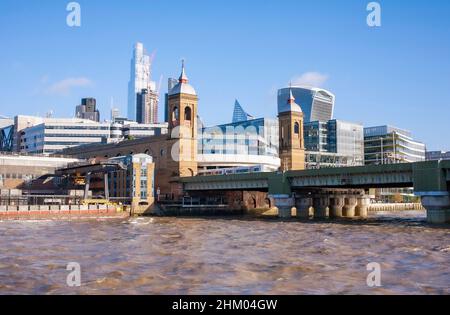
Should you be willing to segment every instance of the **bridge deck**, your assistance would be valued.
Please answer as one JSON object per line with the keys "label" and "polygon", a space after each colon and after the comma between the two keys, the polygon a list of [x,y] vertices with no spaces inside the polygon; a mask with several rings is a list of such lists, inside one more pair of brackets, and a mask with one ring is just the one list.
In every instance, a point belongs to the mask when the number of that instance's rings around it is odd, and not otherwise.
{"label": "bridge deck", "polygon": [[186,190],[247,190],[255,189],[268,190],[274,192],[286,192],[291,189],[312,188],[358,188],[413,187],[419,192],[432,191],[447,191],[449,186],[446,182],[450,182],[450,160],[448,161],[434,161],[398,164],[365,166],[342,168],[330,168],[314,170],[310,170],[268,173],[257,173],[192,177],[180,179]]}

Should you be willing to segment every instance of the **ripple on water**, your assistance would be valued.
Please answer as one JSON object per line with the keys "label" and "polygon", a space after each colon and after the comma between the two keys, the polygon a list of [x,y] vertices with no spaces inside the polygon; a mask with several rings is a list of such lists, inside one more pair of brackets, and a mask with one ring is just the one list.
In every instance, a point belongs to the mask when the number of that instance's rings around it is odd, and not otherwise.
{"label": "ripple on water", "polygon": [[[424,222],[422,217],[409,217],[405,214],[393,219],[384,214],[363,222],[283,222],[275,220],[227,219],[134,218],[129,220],[68,222],[0,222],[2,245],[0,252],[0,293],[74,294],[149,294],[346,294],[450,294],[449,240],[449,227],[431,227]],[[366,265],[370,262],[381,263],[383,287],[375,290],[366,286]],[[79,262],[82,269],[82,287],[76,290],[68,288],[65,283],[67,274],[66,267],[68,262]]]}

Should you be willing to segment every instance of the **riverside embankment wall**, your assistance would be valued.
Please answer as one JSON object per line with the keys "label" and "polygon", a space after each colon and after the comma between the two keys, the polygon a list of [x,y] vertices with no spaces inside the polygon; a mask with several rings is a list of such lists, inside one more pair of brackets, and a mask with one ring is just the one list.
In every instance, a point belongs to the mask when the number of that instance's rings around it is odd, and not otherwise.
{"label": "riverside embankment wall", "polygon": [[416,210],[420,211],[421,210],[425,211],[425,208],[419,203],[399,203],[385,204],[382,203],[378,204],[370,204],[368,211],[371,212],[390,212],[403,211]]}
{"label": "riverside embankment wall", "polygon": [[45,206],[31,205],[10,206],[0,205],[0,220],[28,220],[51,219],[73,219],[96,218],[120,218],[129,216],[129,212],[123,211],[114,206],[98,205],[85,206],[73,205],[69,206],[59,205]]}

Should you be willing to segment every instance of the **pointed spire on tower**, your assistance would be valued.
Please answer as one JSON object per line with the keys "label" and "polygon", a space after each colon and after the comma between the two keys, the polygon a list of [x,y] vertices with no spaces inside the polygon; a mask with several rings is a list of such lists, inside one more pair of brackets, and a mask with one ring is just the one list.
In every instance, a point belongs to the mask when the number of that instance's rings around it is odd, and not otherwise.
{"label": "pointed spire on tower", "polygon": [[181,74],[179,78],[179,82],[182,83],[188,83],[188,79],[185,72],[185,61],[186,60],[182,59],[182,70]]}
{"label": "pointed spire on tower", "polygon": [[289,98],[287,102],[289,104],[295,104],[295,97],[293,96],[292,89],[292,83],[290,83],[289,90]]}

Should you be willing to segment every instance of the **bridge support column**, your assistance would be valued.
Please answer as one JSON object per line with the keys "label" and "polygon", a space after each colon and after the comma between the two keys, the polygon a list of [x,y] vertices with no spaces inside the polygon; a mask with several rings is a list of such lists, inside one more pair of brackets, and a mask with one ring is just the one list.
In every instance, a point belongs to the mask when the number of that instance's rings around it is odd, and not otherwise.
{"label": "bridge support column", "polygon": [[330,198],[330,217],[333,218],[339,218],[343,216],[343,210],[345,203],[345,198],[342,196],[335,195]]}
{"label": "bridge support column", "polygon": [[329,197],[327,196],[318,196],[313,198],[314,216],[314,218],[320,219],[324,219],[329,217]]}
{"label": "bridge support column", "polygon": [[343,208],[343,215],[344,217],[353,218],[355,215],[355,209],[357,204],[357,200],[356,196],[349,196],[345,198],[345,204]]}
{"label": "bridge support column", "polygon": [[294,206],[295,202],[294,198],[289,195],[272,195],[271,197],[273,198],[275,203],[275,207],[278,208],[278,216],[281,218],[291,218],[292,216],[292,209]]}
{"label": "bridge support column", "polygon": [[450,198],[449,193],[444,192],[440,193],[440,192],[435,194],[431,193],[429,194],[422,194],[421,196],[422,204],[427,211],[427,221],[430,223],[435,224],[450,223]]}
{"label": "bridge support column", "polygon": [[368,211],[370,204],[370,197],[366,196],[360,196],[362,197],[358,197],[357,201],[356,212],[355,214],[357,217],[366,218],[368,217]]}
{"label": "bridge support column", "polygon": [[309,219],[310,217],[310,209],[312,206],[313,205],[312,198],[306,197],[302,198],[297,199],[295,204],[297,209],[297,218],[302,219]]}

